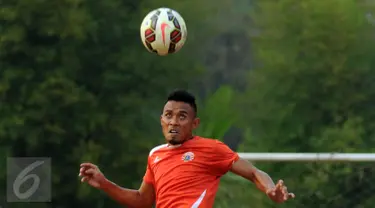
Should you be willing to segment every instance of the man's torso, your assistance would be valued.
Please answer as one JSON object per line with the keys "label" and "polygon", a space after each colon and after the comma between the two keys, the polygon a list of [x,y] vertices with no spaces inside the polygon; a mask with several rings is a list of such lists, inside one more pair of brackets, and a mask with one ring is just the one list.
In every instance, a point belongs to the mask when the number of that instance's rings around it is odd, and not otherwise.
{"label": "man's torso", "polygon": [[[173,147],[165,145],[161,145],[153,149],[150,153],[148,161],[148,166],[153,178],[153,183],[156,194],[157,208],[177,208],[190,207],[194,208],[199,207],[208,208],[213,206],[214,200],[218,187],[220,178],[227,170],[221,170],[222,163],[220,149],[216,153],[218,140],[196,137],[186,142],[182,146]],[[237,154],[233,153],[233,156],[229,155],[229,159],[235,160]]]}

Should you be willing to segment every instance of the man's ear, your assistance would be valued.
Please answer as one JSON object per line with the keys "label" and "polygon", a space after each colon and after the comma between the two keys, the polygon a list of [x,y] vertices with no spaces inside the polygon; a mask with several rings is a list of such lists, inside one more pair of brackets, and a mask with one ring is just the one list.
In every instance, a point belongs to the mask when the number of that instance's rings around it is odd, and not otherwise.
{"label": "man's ear", "polygon": [[200,123],[200,120],[197,116],[195,119],[194,117],[193,125],[193,129],[199,128],[198,127]]}

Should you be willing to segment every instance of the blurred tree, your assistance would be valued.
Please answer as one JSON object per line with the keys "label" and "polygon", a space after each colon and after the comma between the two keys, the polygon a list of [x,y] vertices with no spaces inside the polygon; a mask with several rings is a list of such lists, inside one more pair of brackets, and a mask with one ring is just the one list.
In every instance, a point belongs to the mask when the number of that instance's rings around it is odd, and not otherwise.
{"label": "blurred tree", "polygon": [[[252,37],[257,67],[250,74],[248,89],[243,98],[244,108],[249,109],[243,116],[244,124],[249,127],[247,139],[243,146],[242,151],[281,152],[373,152],[375,116],[372,106],[375,101],[375,74],[373,70],[375,66],[373,28],[366,16],[366,12],[375,11],[369,5],[364,9],[362,3],[354,0],[307,1],[280,0],[282,1],[257,1],[251,17],[261,34]],[[259,166],[276,179],[283,178],[292,190],[297,194],[297,198],[281,207],[372,207],[375,199],[368,191],[352,196],[353,192],[369,188],[360,176],[371,177],[375,169],[356,164],[309,164],[304,165],[289,163],[265,163]],[[259,207],[274,207],[265,203],[266,196],[247,198],[249,204],[255,204]],[[238,197],[244,199],[253,193],[245,193],[239,188],[233,192],[240,193]]]}
{"label": "blurred tree", "polygon": [[201,119],[201,123],[199,127],[196,131],[196,134],[205,137],[220,139],[223,139],[224,136],[232,126],[236,123],[239,116],[237,111],[230,111],[230,109],[233,109],[235,103],[233,99],[235,95],[232,87],[223,85],[218,89],[210,96],[203,101],[199,101],[197,105],[199,109],[199,118]]}
{"label": "blurred tree", "polygon": [[[155,1],[148,6],[149,1],[136,1],[118,0],[96,1],[65,0],[57,1],[38,0],[22,1],[10,1],[4,0],[0,10],[0,144],[2,157],[13,156],[35,156],[51,157],[53,166],[53,204],[36,204],[37,208],[50,207],[106,207],[115,206],[114,202],[100,192],[80,183],[77,176],[80,162],[89,161],[97,163],[107,176],[119,184],[131,188],[137,188],[144,173],[147,153],[153,145],[162,142],[158,121],[154,116],[161,109],[154,109],[163,103],[168,91],[177,87],[188,87],[192,79],[197,78],[202,68],[195,59],[198,55],[193,47],[200,44],[198,37],[202,37],[210,28],[202,28],[189,34],[187,46],[181,52],[167,57],[159,57],[146,51],[140,41],[139,32],[139,25],[145,15],[161,1]],[[189,28],[199,28],[199,15],[209,16],[209,3],[204,7],[197,7],[197,1],[188,4],[172,1],[167,5],[180,11],[186,20]],[[5,169],[0,169],[0,185],[6,187]],[[194,13],[188,13],[194,8],[202,8]],[[12,204],[12,207],[22,207],[22,204]],[[1,190],[0,195],[5,195]]]}
{"label": "blurred tree", "polygon": [[246,86],[246,75],[252,67],[251,43],[248,39],[248,33],[249,28],[253,28],[250,20],[248,16],[248,12],[252,6],[252,1],[244,0],[239,0],[235,1],[220,1],[220,6],[213,15],[210,12],[210,22],[203,27],[212,27],[209,38],[205,41],[201,41],[202,43],[200,47],[202,55],[200,59],[204,63],[206,70],[205,75],[199,80],[197,80],[197,85],[199,88],[199,94],[202,96],[208,96],[222,85],[229,85],[233,87],[235,91],[243,91]]}

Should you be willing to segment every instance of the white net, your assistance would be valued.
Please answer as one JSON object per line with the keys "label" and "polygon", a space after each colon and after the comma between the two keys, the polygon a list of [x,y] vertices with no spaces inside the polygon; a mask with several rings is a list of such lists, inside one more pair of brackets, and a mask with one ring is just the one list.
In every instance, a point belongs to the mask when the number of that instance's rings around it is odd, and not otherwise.
{"label": "white net", "polygon": [[267,198],[264,194],[257,190],[253,184],[231,173],[223,177],[216,200],[215,208],[226,208],[230,207],[243,208],[253,207],[254,208],[271,208],[275,207],[302,208],[375,208],[375,184],[371,183],[375,180],[375,166],[373,162],[278,162],[274,161],[270,162],[261,162],[253,162],[257,167],[268,173],[274,180],[283,179],[289,191],[296,194],[296,198],[284,204],[280,205],[275,204]]}

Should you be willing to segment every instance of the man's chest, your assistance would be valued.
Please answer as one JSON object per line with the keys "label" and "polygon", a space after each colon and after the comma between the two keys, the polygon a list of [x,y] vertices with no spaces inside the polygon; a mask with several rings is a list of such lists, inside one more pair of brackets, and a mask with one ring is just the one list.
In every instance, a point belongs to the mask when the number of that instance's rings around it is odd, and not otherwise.
{"label": "man's chest", "polygon": [[162,152],[155,154],[150,158],[150,163],[151,169],[153,173],[155,181],[158,181],[162,178],[167,178],[171,180],[182,177],[187,178],[196,176],[198,174],[210,174],[210,162],[211,158],[205,152],[190,150],[184,151]]}

